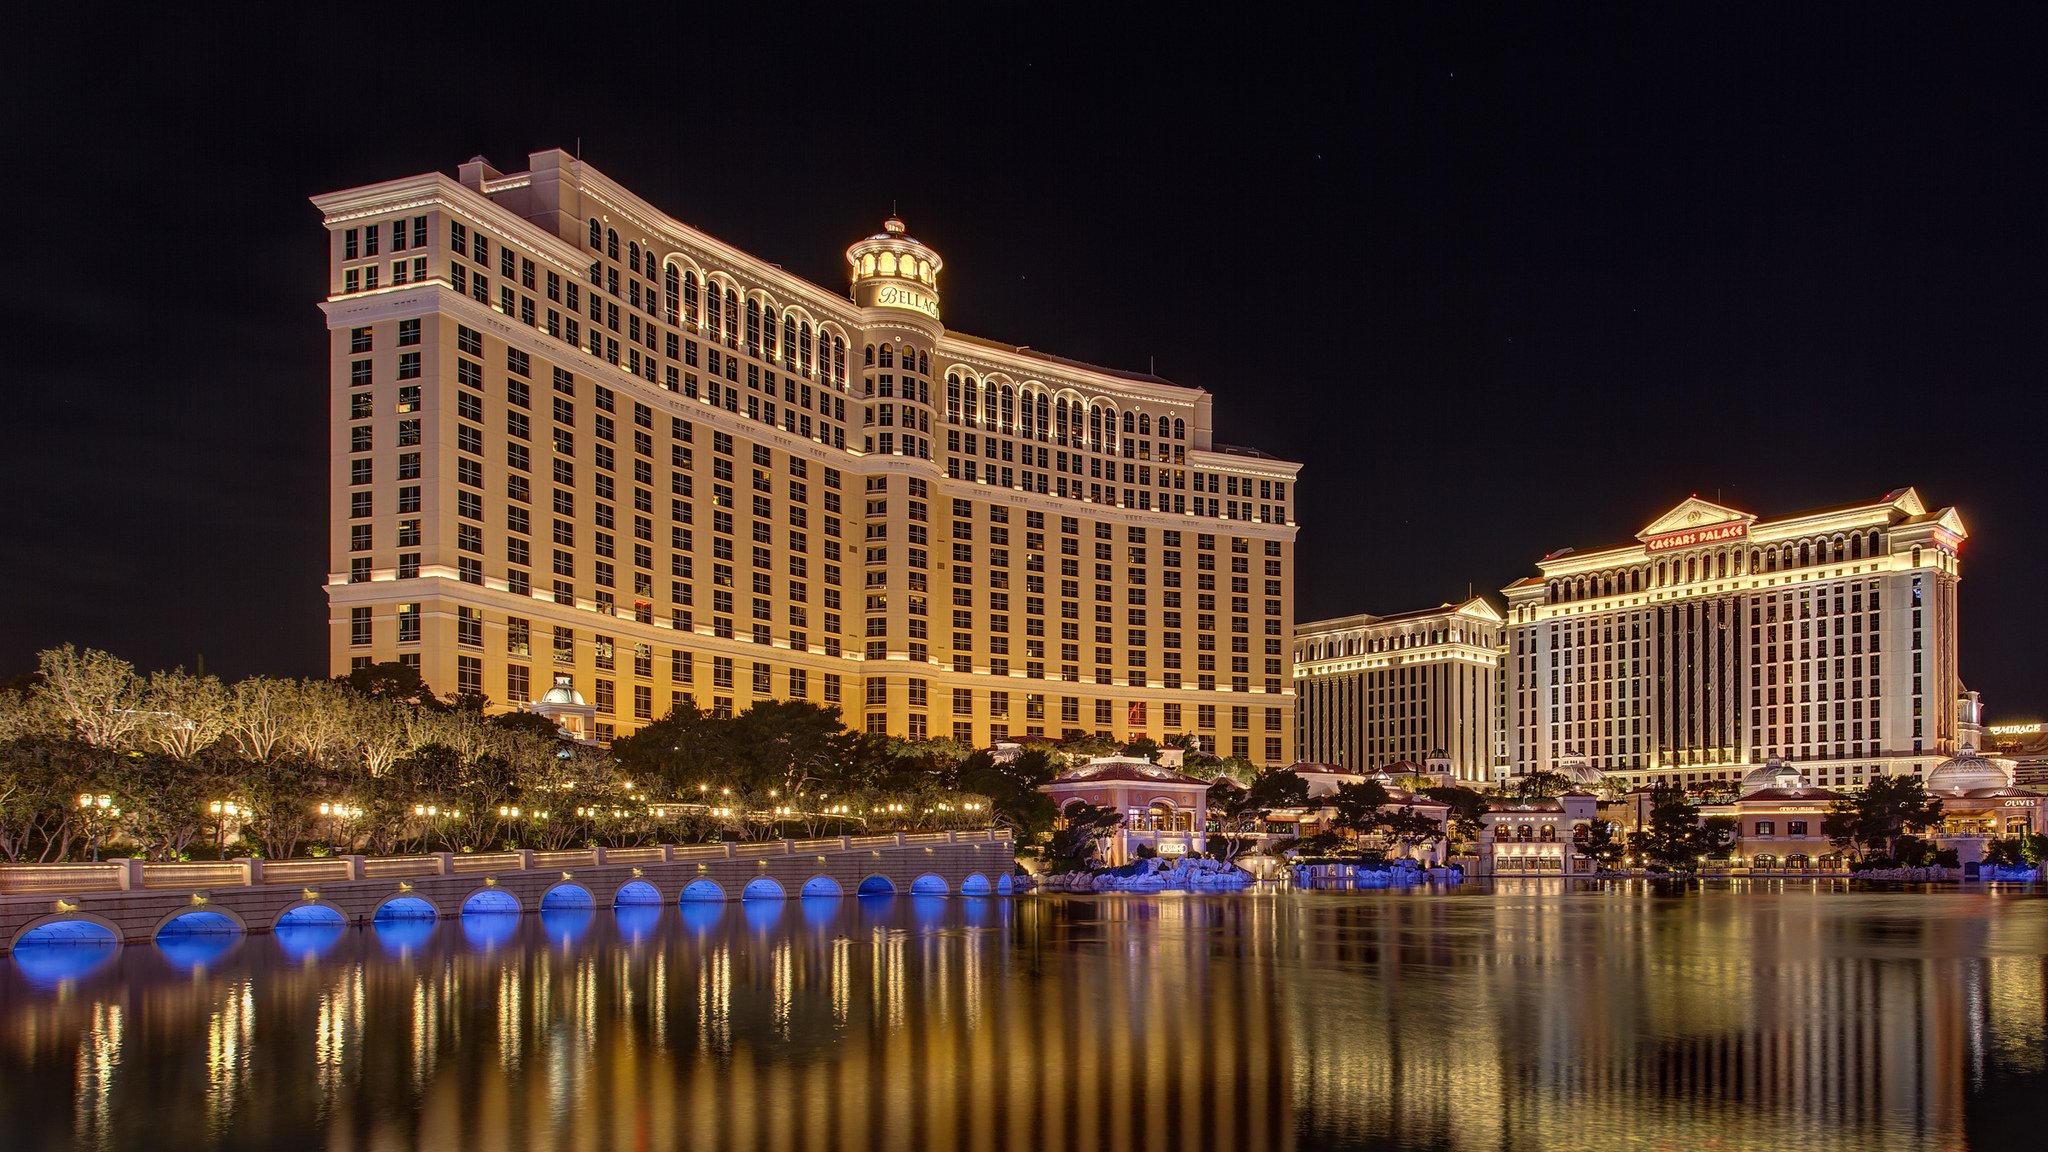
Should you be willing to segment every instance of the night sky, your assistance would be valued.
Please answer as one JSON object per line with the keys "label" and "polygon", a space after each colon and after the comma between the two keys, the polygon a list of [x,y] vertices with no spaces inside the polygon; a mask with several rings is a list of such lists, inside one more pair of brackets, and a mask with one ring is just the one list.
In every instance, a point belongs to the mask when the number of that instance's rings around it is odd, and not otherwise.
{"label": "night sky", "polygon": [[824,17],[740,4],[730,25],[685,4],[648,23],[608,27],[556,5],[545,16],[475,5],[459,23],[406,9],[310,8],[306,25],[176,14],[158,26],[96,19],[84,32],[17,26],[5,87],[16,174],[8,183],[6,555],[0,567],[0,680],[30,669],[37,649],[66,640],[111,649],[147,668],[203,661],[221,676],[323,672],[327,446],[323,230],[308,195],[455,165],[479,152],[510,172],[533,150],[567,146],[675,217],[838,291],[845,248],[898,206],[913,234],[943,253],[949,327],[1199,386],[1214,394],[1220,438],[1302,461],[1300,616],[1405,611],[1510,583],[1547,551],[1620,542],[1693,491],[1766,516],[1868,499],[1909,483],[1966,519],[1961,666],[1997,721],[2048,712],[2041,462],[2048,262],[2048,28],[2037,8],[1841,6],[1423,6],[1279,24],[1259,5],[1183,27],[1148,5],[1145,18],[988,7],[963,26],[879,8]]}

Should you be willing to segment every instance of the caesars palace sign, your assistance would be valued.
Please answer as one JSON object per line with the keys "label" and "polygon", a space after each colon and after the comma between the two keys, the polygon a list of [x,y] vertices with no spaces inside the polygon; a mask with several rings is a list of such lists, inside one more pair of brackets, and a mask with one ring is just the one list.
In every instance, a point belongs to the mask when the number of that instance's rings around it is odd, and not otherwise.
{"label": "caesars palace sign", "polygon": [[1647,537],[1643,542],[1647,550],[1652,553],[1745,538],[1748,524],[1740,521],[1726,523]]}

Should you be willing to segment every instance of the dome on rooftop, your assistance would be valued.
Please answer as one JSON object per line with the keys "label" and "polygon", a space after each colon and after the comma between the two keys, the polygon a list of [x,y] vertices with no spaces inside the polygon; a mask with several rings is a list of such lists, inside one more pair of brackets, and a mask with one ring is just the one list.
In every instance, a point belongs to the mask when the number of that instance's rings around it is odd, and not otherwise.
{"label": "dome on rooftop", "polygon": [[1789,766],[1779,757],[1774,756],[1769,758],[1762,764],[1752,768],[1742,779],[1739,789],[1740,794],[1745,795],[1761,789],[1779,787],[1795,787],[1800,775],[1797,769]]}
{"label": "dome on rooftop", "polygon": [[586,703],[584,699],[574,688],[572,683],[566,678],[560,678],[547,692],[538,703],[545,705],[564,705],[582,708]]}
{"label": "dome on rooftop", "polygon": [[2004,762],[1981,755],[1973,746],[1964,745],[1956,756],[1942,762],[1927,776],[1926,787],[1929,792],[1955,793],[1981,789],[2010,787],[2013,782],[2011,770]]}
{"label": "dome on rooftop", "polygon": [[1600,786],[1603,777],[1601,771],[1582,756],[1574,755],[1560,762],[1558,766],[1559,773],[1564,776],[1575,789],[1591,789]]}

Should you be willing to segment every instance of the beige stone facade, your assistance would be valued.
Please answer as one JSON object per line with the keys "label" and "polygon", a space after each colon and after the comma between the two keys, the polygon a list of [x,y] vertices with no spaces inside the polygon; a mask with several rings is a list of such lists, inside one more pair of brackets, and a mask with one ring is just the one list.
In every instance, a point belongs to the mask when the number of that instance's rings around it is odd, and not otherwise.
{"label": "beige stone facade", "polygon": [[1482,597],[1465,602],[1391,616],[1358,615],[1296,625],[1294,673],[1298,702],[1300,756],[1364,773],[1392,771],[1397,761],[1422,762],[1439,757],[1448,761],[1455,782],[1484,783],[1496,778],[1495,763],[1500,751],[1499,662],[1505,631],[1500,614]]}
{"label": "beige stone facade", "polygon": [[1858,786],[1877,774],[1924,773],[1958,749],[1957,597],[1965,529],[1955,508],[1931,509],[1907,487],[1876,500],[1768,519],[1694,497],[1682,502],[1622,546],[1554,552],[1539,563],[1540,574],[1508,586],[1505,687],[1512,771],[1553,770],[1580,759],[1601,772],[1615,792],[1666,780],[1707,793],[1732,787],[1755,765],[1777,756],[1819,787]]}
{"label": "beige stone facade", "polygon": [[800,698],[840,707],[855,728],[973,742],[1085,730],[1123,739],[1193,731],[1218,752],[1276,765],[1294,759],[1292,648],[1295,464],[1216,442],[1208,392],[947,331],[940,322],[940,256],[893,222],[847,249],[850,292],[827,291],[677,221],[567,154],[549,150],[512,175],[481,162],[316,197],[328,232],[332,461],[331,670],[396,659],[415,665],[437,691],[479,690],[500,709],[534,701],[564,675],[593,707],[598,737],[624,735],[685,702],[736,712],[757,700]]}

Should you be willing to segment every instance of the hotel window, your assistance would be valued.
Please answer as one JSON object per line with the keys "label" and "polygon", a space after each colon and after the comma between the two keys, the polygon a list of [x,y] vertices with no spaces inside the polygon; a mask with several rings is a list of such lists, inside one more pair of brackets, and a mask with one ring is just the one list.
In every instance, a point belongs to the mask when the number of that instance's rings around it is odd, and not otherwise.
{"label": "hotel window", "polygon": [[351,646],[366,646],[372,643],[371,609],[367,607],[357,607],[350,610]]}
{"label": "hotel window", "polygon": [[418,603],[401,603],[397,608],[398,630],[398,642],[403,643],[419,642],[420,638],[420,612]]}

